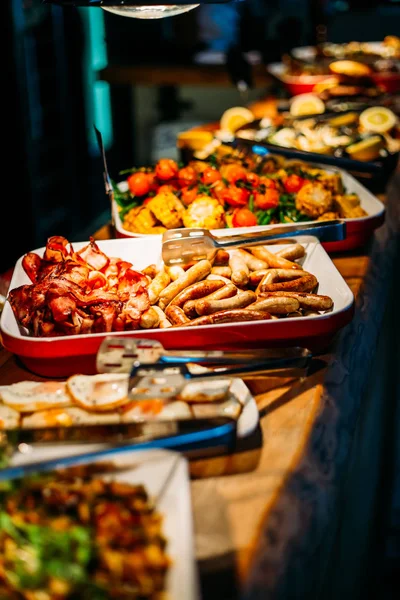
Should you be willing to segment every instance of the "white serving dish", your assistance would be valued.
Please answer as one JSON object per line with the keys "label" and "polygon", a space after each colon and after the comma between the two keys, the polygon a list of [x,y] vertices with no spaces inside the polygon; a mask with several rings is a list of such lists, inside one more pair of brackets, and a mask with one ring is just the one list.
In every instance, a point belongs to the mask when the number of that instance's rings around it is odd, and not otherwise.
{"label": "white serving dish", "polygon": [[[186,327],[115,332],[115,336],[121,336],[157,339],[167,349],[228,349],[282,346],[312,346],[328,343],[338,330],[352,319],[354,298],[349,287],[318,240],[312,236],[300,236],[294,239],[306,247],[306,255],[300,262],[304,269],[315,275],[319,282],[318,293],[330,296],[335,303],[331,312],[311,317],[291,317],[285,319]],[[7,301],[0,319],[0,329],[4,347],[20,357],[21,361],[33,372],[46,377],[66,377],[75,373],[95,373],[96,354],[101,343],[106,336],[111,334],[101,333],[43,338],[30,337],[19,326]],[[131,262],[134,268],[140,270],[153,263],[161,263],[161,241],[159,237],[148,236],[144,238],[127,238],[99,241],[98,245],[107,255],[121,258]],[[22,256],[16,263],[10,285],[11,289],[31,282],[22,268]],[[75,251],[87,245],[86,241],[73,244]],[[286,244],[276,244],[271,247],[278,251]],[[33,251],[42,255],[44,247]]]}
{"label": "white serving dish", "polygon": [[118,467],[127,467],[123,471],[106,476],[122,482],[133,484],[143,484],[150,495],[155,499],[161,491],[161,495],[157,508],[164,517],[163,531],[168,541],[167,551],[173,560],[167,578],[167,594],[171,600],[200,600],[199,580],[195,556],[190,483],[187,459],[178,453],[165,450],[156,450],[116,452],[111,449],[103,453],[101,458],[95,456],[96,452],[102,451],[103,445],[71,445],[65,446],[57,444],[44,446],[26,454],[18,453],[12,459],[11,466],[23,466],[33,462],[59,459],[57,467],[67,467],[77,463],[76,455],[93,451],[94,457],[83,462],[90,463],[112,460]]}

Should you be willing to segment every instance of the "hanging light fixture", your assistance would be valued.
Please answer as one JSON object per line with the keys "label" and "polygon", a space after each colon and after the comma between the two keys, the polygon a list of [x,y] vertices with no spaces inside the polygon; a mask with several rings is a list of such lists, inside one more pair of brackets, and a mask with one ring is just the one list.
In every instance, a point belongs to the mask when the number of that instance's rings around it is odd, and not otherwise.
{"label": "hanging light fixture", "polygon": [[140,0],[41,0],[45,3],[49,3],[64,6],[87,7],[99,7],[111,13],[126,17],[141,19],[158,19],[178,15],[189,11],[197,7],[201,4],[222,4],[230,2],[232,0],[200,0],[194,4],[187,4],[188,0],[174,0],[174,4],[159,4],[159,0],[144,0],[147,4],[143,4]]}

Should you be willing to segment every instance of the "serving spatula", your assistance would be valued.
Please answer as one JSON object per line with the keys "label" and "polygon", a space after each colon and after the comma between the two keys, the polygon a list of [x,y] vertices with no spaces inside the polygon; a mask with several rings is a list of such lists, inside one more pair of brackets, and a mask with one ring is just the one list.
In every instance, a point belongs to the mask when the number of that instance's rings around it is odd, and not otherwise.
{"label": "serving spatula", "polygon": [[295,236],[310,235],[317,237],[322,242],[330,242],[343,240],[346,236],[346,223],[342,219],[303,224],[275,226],[271,229],[257,232],[225,236],[215,236],[209,230],[200,228],[192,228],[172,229],[164,232],[162,239],[162,258],[166,266],[185,265],[205,259],[212,260],[219,249],[225,250],[240,247],[247,247],[261,245],[277,239],[291,238]]}

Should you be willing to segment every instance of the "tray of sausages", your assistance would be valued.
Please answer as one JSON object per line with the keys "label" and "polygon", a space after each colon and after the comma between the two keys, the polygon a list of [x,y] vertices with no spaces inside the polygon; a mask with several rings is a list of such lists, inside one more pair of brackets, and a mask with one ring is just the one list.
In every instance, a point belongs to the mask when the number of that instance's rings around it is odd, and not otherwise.
{"label": "tray of sausages", "polygon": [[213,261],[202,260],[187,267],[165,267],[161,257],[161,237],[79,242],[72,244],[60,237],[49,238],[47,246],[28,253],[17,261],[0,323],[3,344],[7,350],[16,354],[31,371],[41,376],[62,377],[77,373],[96,373],[96,354],[105,336],[144,337],[157,340],[167,349],[228,349],[303,346],[315,351],[326,347],[338,331],[351,320],[354,306],[353,294],[316,237],[303,235],[282,243],[218,252]]}

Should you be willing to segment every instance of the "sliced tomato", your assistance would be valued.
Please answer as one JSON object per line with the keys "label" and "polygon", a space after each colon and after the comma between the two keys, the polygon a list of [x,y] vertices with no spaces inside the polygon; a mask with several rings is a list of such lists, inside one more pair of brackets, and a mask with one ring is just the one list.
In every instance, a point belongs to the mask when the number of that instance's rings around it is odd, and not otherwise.
{"label": "sliced tomato", "polygon": [[275,181],[273,179],[266,177],[260,177],[260,181],[259,182],[261,188],[262,186],[262,191],[263,193],[264,189],[277,189],[277,185]]}

